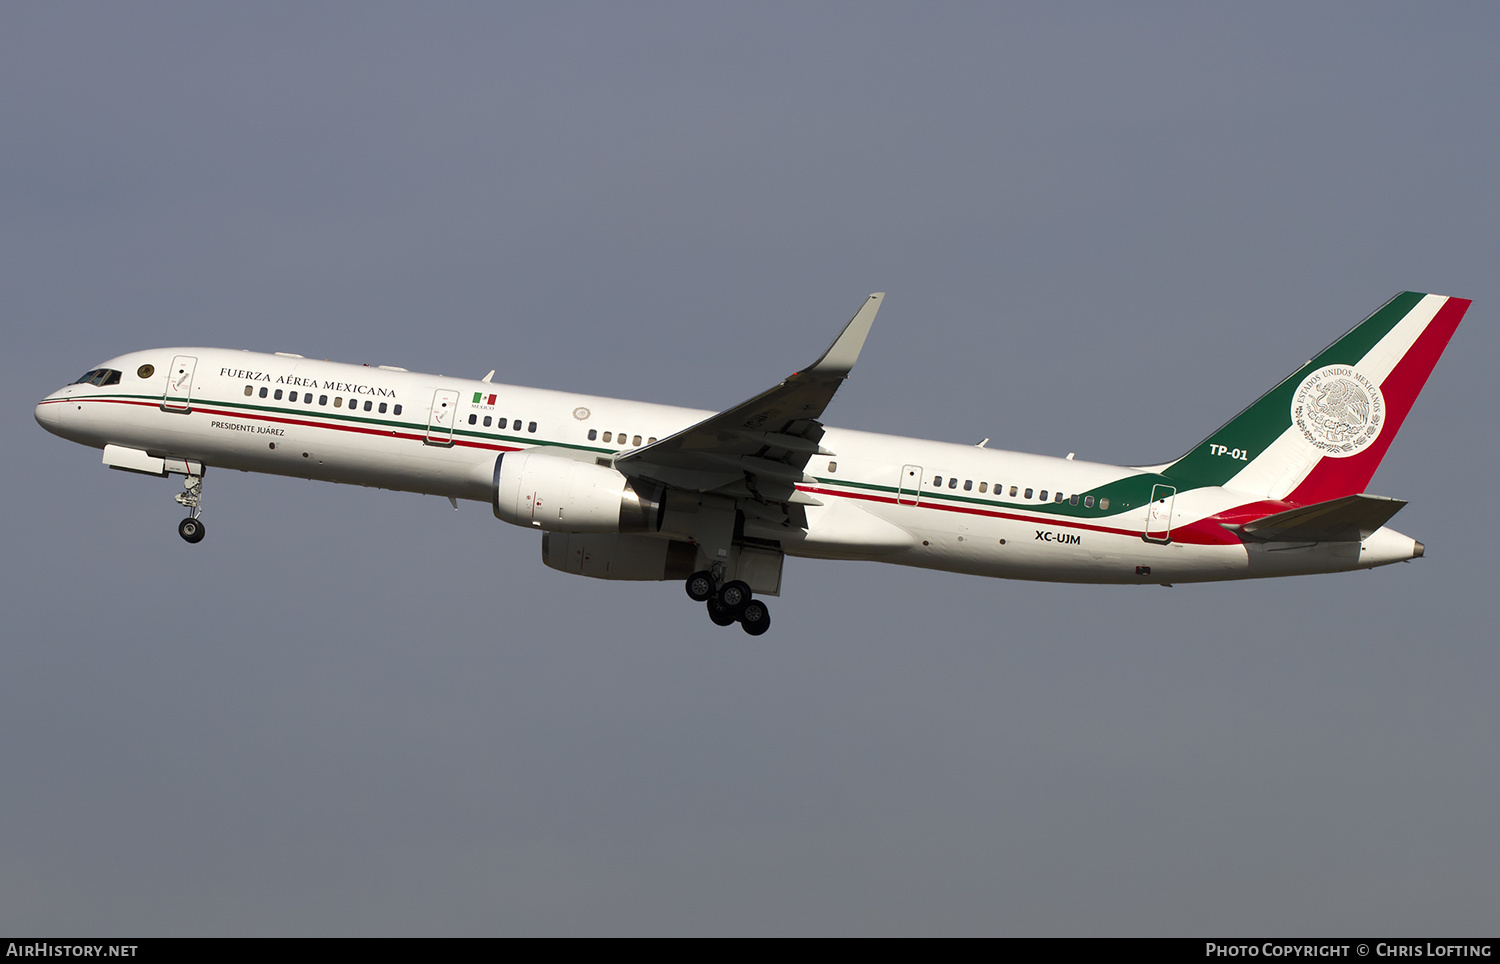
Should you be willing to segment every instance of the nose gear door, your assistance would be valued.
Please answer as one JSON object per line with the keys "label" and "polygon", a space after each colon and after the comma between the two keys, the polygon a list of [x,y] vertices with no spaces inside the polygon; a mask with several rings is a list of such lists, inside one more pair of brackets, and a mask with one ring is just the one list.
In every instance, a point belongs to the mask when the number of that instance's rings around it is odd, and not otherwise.
{"label": "nose gear door", "polygon": [[188,413],[191,409],[191,392],[193,375],[196,364],[196,356],[175,356],[167,376],[167,386],[160,407],[165,411]]}
{"label": "nose gear door", "polygon": [[451,446],[453,441],[454,424],[456,420],[459,394],[456,390],[437,390],[434,396],[426,434],[424,441],[428,445]]}

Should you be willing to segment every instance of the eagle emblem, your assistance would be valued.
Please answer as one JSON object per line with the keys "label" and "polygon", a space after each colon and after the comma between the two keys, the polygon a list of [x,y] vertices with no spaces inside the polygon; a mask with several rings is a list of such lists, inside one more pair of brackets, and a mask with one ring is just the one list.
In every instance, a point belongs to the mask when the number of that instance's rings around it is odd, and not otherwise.
{"label": "eagle emblem", "polygon": [[1291,409],[1292,421],[1306,441],[1328,456],[1339,458],[1352,456],[1367,448],[1378,437],[1384,421],[1384,400],[1378,384],[1351,366],[1335,365],[1323,368],[1307,376],[1294,393]]}

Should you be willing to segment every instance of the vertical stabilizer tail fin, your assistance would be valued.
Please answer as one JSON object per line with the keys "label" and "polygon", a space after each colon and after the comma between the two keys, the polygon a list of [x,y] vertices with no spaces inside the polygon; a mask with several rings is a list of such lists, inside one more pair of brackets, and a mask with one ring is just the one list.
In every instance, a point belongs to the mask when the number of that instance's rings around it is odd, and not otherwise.
{"label": "vertical stabilizer tail fin", "polygon": [[1305,505],[1363,492],[1471,302],[1441,295],[1403,291],[1163,471],[1183,488],[1222,486],[1262,498],[1277,499]]}

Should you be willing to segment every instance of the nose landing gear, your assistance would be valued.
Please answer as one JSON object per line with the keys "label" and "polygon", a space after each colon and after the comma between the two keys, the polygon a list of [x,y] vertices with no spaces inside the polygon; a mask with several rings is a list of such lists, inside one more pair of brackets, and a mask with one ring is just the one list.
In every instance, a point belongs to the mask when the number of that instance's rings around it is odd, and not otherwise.
{"label": "nose landing gear", "polygon": [[720,577],[714,572],[704,570],[693,573],[686,581],[685,589],[691,599],[705,603],[710,620],[718,626],[729,626],[738,621],[746,633],[755,636],[765,633],[770,625],[769,611],[764,602],[753,598],[750,585],[737,579],[719,585]]}
{"label": "nose landing gear", "polygon": [[189,516],[181,521],[178,526],[179,535],[188,543],[195,544],[202,541],[206,533],[206,529],[200,518],[202,511],[203,475],[188,474],[184,481],[184,491],[176,494],[174,500],[189,510]]}

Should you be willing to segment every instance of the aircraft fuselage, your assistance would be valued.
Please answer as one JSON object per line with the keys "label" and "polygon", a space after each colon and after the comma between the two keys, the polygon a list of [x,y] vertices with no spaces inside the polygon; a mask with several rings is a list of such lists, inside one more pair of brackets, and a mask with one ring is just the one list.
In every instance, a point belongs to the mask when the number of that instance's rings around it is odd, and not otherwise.
{"label": "aircraft fuselage", "polygon": [[[1247,539],[1228,526],[1290,508],[1292,504],[1214,486],[1184,487],[1151,468],[1126,467],[827,427],[795,487],[802,497],[800,526],[771,513],[743,512],[735,536],[794,556],[868,560],[1011,579],[1130,584],[1223,580],[1368,568],[1420,556],[1421,544],[1384,526],[1358,542],[1262,543]],[[601,465],[712,417],[709,411],[271,354],[208,348],[169,348],[120,355],[96,369],[120,373],[116,384],[75,383],[50,394],[37,406],[36,419],[53,434],[99,449],[121,469],[119,449],[162,460],[164,473],[197,464],[494,503],[498,456],[528,450]],[[674,534],[697,542],[688,524]],[[1224,459],[1245,458],[1226,448]]]}

